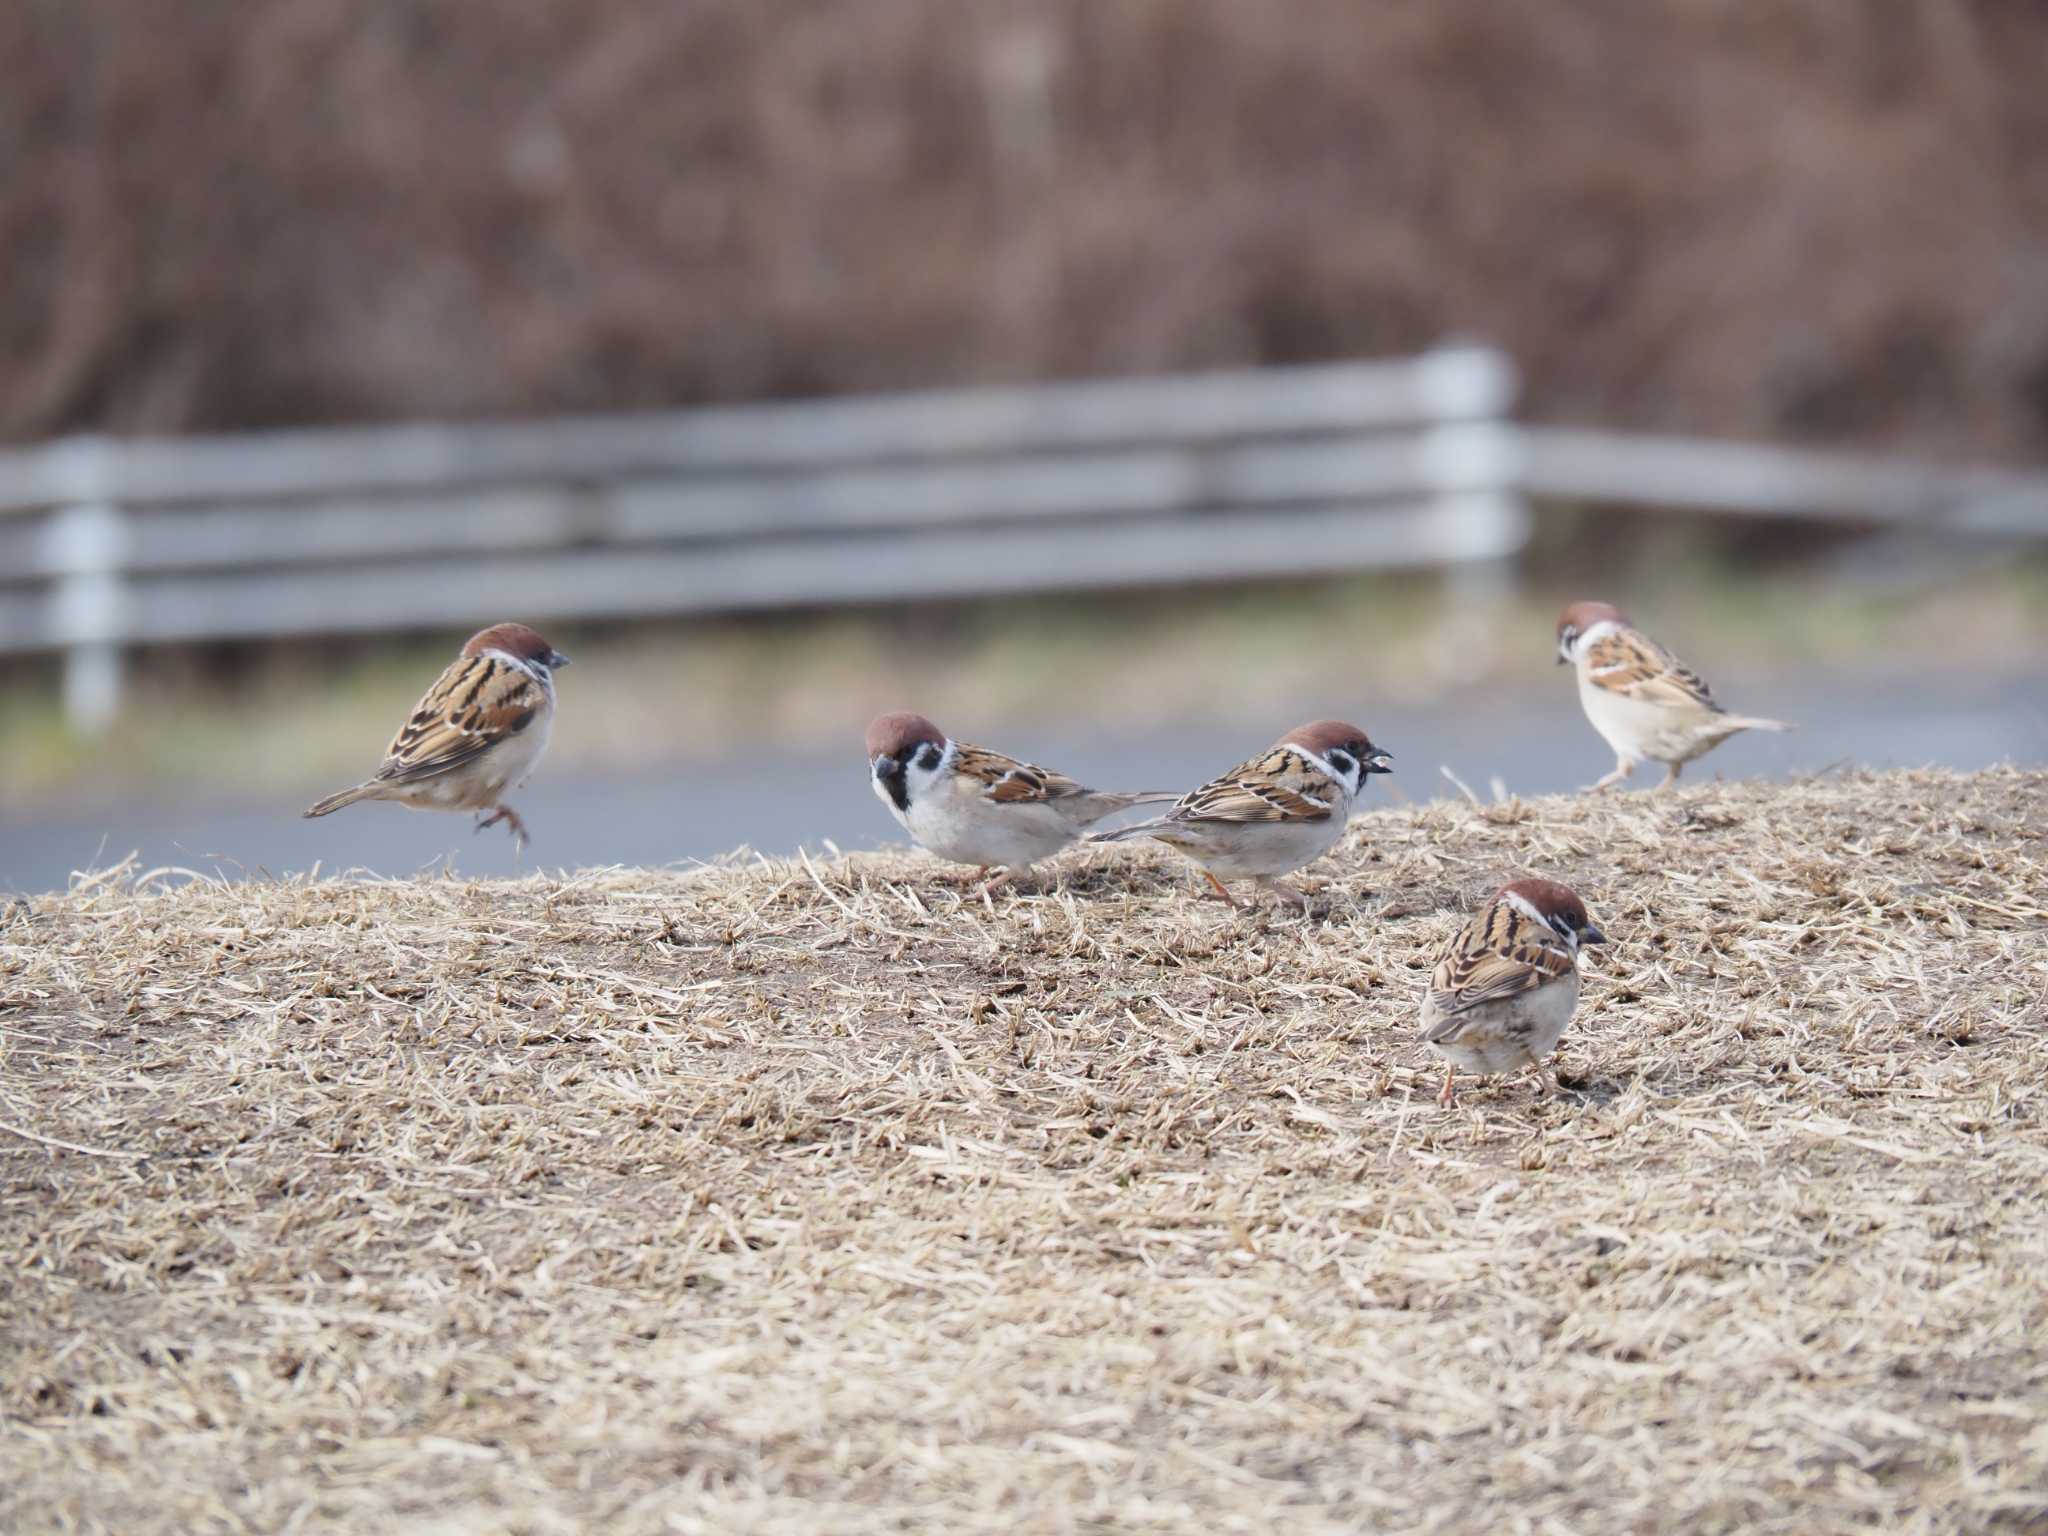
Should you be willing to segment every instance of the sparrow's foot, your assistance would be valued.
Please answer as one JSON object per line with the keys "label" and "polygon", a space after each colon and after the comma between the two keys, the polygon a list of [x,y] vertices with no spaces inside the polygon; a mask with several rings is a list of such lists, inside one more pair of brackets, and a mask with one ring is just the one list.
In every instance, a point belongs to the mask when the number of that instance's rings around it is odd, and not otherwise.
{"label": "sparrow's foot", "polygon": [[1441,1090],[1438,1096],[1439,1105],[1448,1109],[1454,1103],[1454,1085],[1455,1067],[1447,1067],[1446,1076]]}
{"label": "sparrow's foot", "polygon": [[517,812],[508,805],[500,804],[490,816],[479,816],[475,831],[480,832],[501,822],[506,823],[515,843],[515,850],[522,850],[530,840],[525,824]]}
{"label": "sparrow's foot", "polygon": [[1213,888],[1216,895],[1232,908],[1237,908],[1241,905],[1229,892],[1222,882],[1212,873],[1205,868],[1201,871]]}
{"label": "sparrow's foot", "polygon": [[1666,777],[1658,786],[1659,792],[1671,789],[1678,782],[1683,764],[1675,762],[1668,765]]}
{"label": "sparrow's foot", "polygon": [[[1016,872],[1005,868],[978,886],[974,894],[980,897],[987,897],[994,891],[1010,882]],[[986,865],[982,873],[986,873]]]}
{"label": "sparrow's foot", "polygon": [[1632,774],[1635,764],[1631,762],[1620,761],[1614,770],[1586,789],[1583,793],[1600,793],[1615,785],[1620,783]]}

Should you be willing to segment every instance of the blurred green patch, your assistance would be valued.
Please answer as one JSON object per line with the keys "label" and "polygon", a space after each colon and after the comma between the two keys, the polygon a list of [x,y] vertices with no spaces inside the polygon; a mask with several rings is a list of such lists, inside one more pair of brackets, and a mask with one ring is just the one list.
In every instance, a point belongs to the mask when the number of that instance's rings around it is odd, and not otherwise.
{"label": "blurred green patch", "polygon": [[[1042,727],[1070,734],[1087,720],[1126,735],[1185,721],[1242,721],[1252,735],[1321,711],[1370,718],[1376,700],[1423,705],[1500,687],[1550,687],[1554,615],[1569,598],[1592,595],[1623,603],[1641,624],[1734,694],[1741,680],[1795,663],[1864,680],[1948,672],[1978,677],[2037,671],[2048,648],[2048,555],[1935,568],[1908,549],[1846,568],[1837,554],[1765,559],[1709,525],[1667,524],[1618,536],[1606,517],[1550,523],[1518,587],[1402,575],[1152,592],[1093,593],[869,610],[604,626],[547,626],[577,664],[564,674],[553,767],[627,773],[762,750],[851,750],[873,712],[915,706],[967,737],[1014,740]],[[58,709],[56,666],[41,660],[16,668],[0,691],[0,805],[13,812],[68,798],[307,797],[369,774],[408,710],[463,638],[453,634],[149,652],[136,657],[123,716],[98,739],[72,733]]]}

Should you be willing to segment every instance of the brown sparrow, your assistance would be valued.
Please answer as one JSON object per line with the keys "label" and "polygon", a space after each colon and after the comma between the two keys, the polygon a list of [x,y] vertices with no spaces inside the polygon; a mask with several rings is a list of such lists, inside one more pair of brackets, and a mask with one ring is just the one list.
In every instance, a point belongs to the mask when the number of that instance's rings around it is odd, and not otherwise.
{"label": "brown sparrow", "polygon": [[1275,878],[1300,868],[1327,852],[1341,838],[1356,798],[1370,774],[1390,772],[1390,754],[1374,746],[1357,726],[1326,720],[1307,724],[1285,735],[1273,747],[1181,797],[1164,816],[1090,836],[1091,843],[1148,836],[1182,852],[1201,866],[1219,897],[1236,907],[1223,881],[1252,877],[1262,889],[1308,904],[1303,893]]}
{"label": "brown sparrow", "polygon": [[1555,1048],[1574,1010],[1581,984],[1576,962],[1580,945],[1605,943],[1575,892],[1558,882],[1539,878],[1514,881],[1500,888],[1486,908],[1463,927],[1445,947],[1435,967],[1421,1008],[1422,1039],[1449,1062],[1439,1103],[1451,1104],[1456,1070],[1495,1075],[1540,1061]]}
{"label": "brown sparrow", "polygon": [[1064,848],[1103,818],[1132,806],[1175,799],[1174,791],[1106,792],[1087,788],[1072,779],[985,748],[952,741],[929,720],[912,712],[878,716],[867,729],[866,744],[872,788],[918,846],[951,861],[1005,871],[982,888],[991,889]]}
{"label": "brown sparrow", "polygon": [[1630,624],[1620,610],[1605,602],[1579,601],[1568,606],[1559,620],[1557,636],[1559,664],[1576,664],[1581,703],[1591,723],[1618,755],[1615,769],[1589,788],[1596,793],[1628,777],[1644,759],[1666,763],[1667,775],[1658,788],[1668,788],[1678,779],[1682,766],[1744,729],[1783,731],[1794,728],[1785,722],[1729,714],[1714,700],[1704,679]]}
{"label": "brown sparrow", "polygon": [[424,695],[390,745],[379,771],[365,782],[322,799],[303,813],[316,818],[361,800],[393,800],[415,808],[478,811],[478,830],[504,821],[520,847],[528,841],[524,822],[500,796],[527,780],[548,745],[555,709],[553,671],[569,662],[539,634],[521,623],[500,623],[475,634]]}

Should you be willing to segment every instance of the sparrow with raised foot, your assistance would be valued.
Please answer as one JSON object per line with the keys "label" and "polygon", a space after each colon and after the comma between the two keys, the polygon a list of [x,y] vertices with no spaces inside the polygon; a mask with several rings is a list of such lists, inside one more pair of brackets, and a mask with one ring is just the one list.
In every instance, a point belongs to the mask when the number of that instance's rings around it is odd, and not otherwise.
{"label": "sparrow with raised foot", "polygon": [[1559,882],[1536,878],[1508,882],[1445,946],[1435,966],[1421,1007],[1422,1040],[1448,1061],[1439,1103],[1451,1105],[1455,1071],[1495,1075],[1540,1062],[1555,1048],[1572,1016],[1581,986],[1576,960],[1581,946],[1606,942],[1575,892]]}
{"label": "sparrow with raised foot", "polygon": [[383,764],[369,780],[318,801],[303,814],[315,818],[363,800],[392,800],[414,808],[478,812],[478,830],[504,821],[521,848],[527,841],[526,826],[501,796],[527,781],[547,747],[555,713],[554,671],[569,662],[539,634],[521,623],[501,623],[477,632],[424,695],[389,746]]}
{"label": "sparrow with raised foot", "polygon": [[981,887],[987,892],[1061,850],[1103,818],[1133,806],[1175,799],[1173,791],[1112,792],[1090,789],[1065,776],[983,747],[953,741],[921,714],[902,712],[881,715],[867,727],[866,746],[872,788],[917,846],[953,862],[1003,871]]}
{"label": "sparrow with raised foot", "polygon": [[1179,798],[1164,816],[1089,836],[1092,843],[1147,836],[1181,852],[1201,866],[1218,897],[1237,907],[1224,881],[1251,878],[1264,890],[1307,904],[1306,895],[1276,878],[1301,868],[1332,848],[1340,840],[1356,799],[1369,775],[1390,772],[1390,754],[1374,746],[1359,727],[1326,719],[1307,724],[1283,736],[1273,747]]}
{"label": "sparrow with raised foot", "polygon": [[1597,793],[1627,778],[1644,759],[1665,763],[1668,772],[1659,789],[1671,787],[1684,765],[1743,730],[1787,731],[1794,728],[1785,722],[1730,714],[1715,700],[1702,677],[1631,625],[1619,609],[1604,602],[1582,601],[1568,605],[1558,623],[1557,640],[1559,664],[1575,664],[1582,706],[1590,722],[1617,754],[1616,768],[1588,789]]}

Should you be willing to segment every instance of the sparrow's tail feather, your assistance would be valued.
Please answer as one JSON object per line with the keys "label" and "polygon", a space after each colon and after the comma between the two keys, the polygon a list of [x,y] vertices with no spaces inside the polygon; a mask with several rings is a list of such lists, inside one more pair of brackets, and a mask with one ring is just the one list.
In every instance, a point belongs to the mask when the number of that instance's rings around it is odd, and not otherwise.
{"label": "sparrow's tail feather", "polygon": [[303,813],[304,819],[324,816],[361,800],[375,796],[381,786],[374,781],[369,781],[321,799]]}
{"label": "sparrow's tail feather", "polygon": [[1174,802],[1182,797],[1182,792],[1161,790],[1157,791],[1118,792],[1097,792],[1100,799],[1111,804],[1116,811],[1148,804]]}
{"label": "sparrow's tail feather", "polygon": [[1774,720],[1754,717],[1730,716],[1724,722],[1730,732],[1745,730],[1760,730],[1776,732],[1784,732],[1797,729],[1796,724]]}
{"label": "sparrow's tail feather", "polygon": [[1166,818],[1155,818],[1122,827],[1089,833],[1084,840],[1091,843],[1118,841],[1151,834],[1167,825]]}

